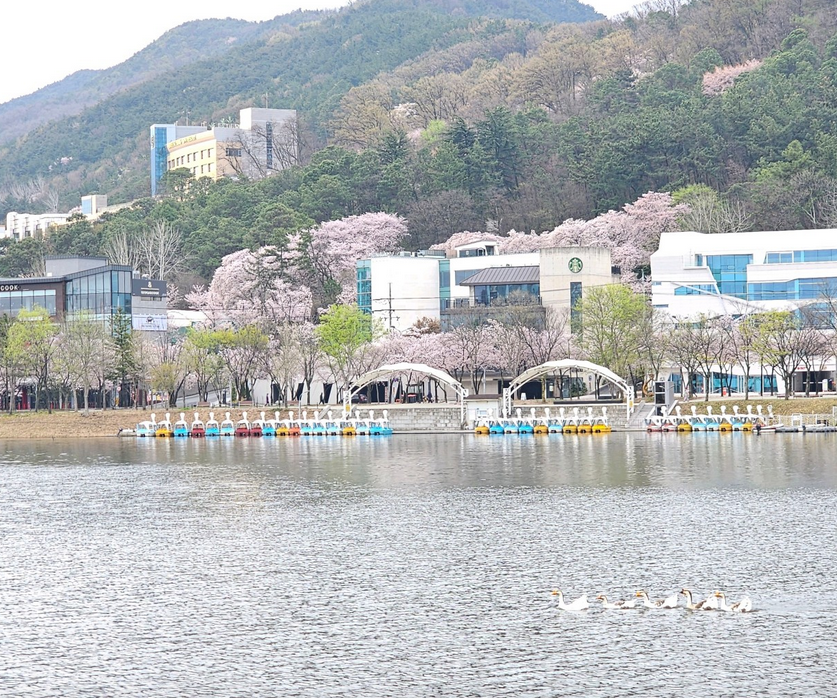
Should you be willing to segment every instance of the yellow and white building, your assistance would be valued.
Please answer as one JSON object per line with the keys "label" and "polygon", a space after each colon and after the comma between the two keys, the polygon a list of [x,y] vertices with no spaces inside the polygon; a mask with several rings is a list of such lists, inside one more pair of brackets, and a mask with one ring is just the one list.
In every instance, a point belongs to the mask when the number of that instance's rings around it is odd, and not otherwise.
{"label": "yellow and white building", "polygon": [[166,169],[188,168],[195,178],[206,177],[215,180],[224,177],[244,176],[253,179],[258,179],[287,167],[290,161],[295,161],[298,150],[293,127],[296,117],[296,110],[248,108],[240,111],[240,124],[232,126],[217,126],[181,137],[168,143]]}

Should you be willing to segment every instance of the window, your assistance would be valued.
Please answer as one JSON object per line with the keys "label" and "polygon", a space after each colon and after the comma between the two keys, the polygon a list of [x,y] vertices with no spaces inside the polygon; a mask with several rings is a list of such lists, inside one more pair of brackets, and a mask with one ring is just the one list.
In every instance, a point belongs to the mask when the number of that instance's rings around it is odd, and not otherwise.
{"label": "window", "polygon": [[478,273],[483,270],[479,269],[470,270],[454,271],[454,279],[455,285],[460,285],[464,281]]}
{"label": "window", "polygon": [[227,147],[225,152],[227,157],[241,157],[242,153],[242,148],[233,148]]}
{"label": "window", "polygon": [[674,295],[678,296],[691,295],[697,295],[709,293],[715,294],[718,292],[714,284],[692,284],[687,286],[679,286],[675,288]]}
{"label": "window", "polygon": [[580,304],[582,297],[582,282],[570,282],[571,332],[576,333],[580,332],[582,328],[582,318]]}
{"label": "window", "polygon": [[357,295],[357,303],[359,308],[364,312],[368,314],[372,313],[371,302],[371,270],[369,260],[362,260],[357,263],[356,275]]}
{"label": "window", "polygon": [[766,264],[780,264],[789,263],[793,262],[793,252],[775,252],[773,253],[767,253],[766,260]]}
{"label": "window", "polygon": [[752,255],[742,254],[732,254],[730,255],[706,255],[706,262],[716,281],[719,293],[723,295],[730,295],[745,299],[747,295],[747,266],[752,263]]}

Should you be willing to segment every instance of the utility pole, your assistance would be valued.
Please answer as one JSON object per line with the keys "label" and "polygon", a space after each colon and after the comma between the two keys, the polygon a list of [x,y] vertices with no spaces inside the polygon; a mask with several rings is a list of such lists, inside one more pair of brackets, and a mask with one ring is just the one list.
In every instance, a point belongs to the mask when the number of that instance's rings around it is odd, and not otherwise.
{"label": "utility pole", "polygon": [[393,329],[392,320],[392,284],[391,281],[388,285],[388,326],[391,331]]}

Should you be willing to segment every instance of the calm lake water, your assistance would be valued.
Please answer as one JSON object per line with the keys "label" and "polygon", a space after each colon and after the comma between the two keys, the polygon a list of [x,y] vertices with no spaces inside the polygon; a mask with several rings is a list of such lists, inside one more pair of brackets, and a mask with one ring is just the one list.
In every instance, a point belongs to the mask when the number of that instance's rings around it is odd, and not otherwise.
{"label": "calm lake water", "polygon": [[[397,436],[383,439],[119,440],[0,443],[0,694],[11,696],[739,696],[835,695],[837,660],[837,435],[615,434],[599,437]],[[643,588],[658,599],[685,586],[702,595],[722,588],[732,600],[747,593],[758,611],[745,615],[671,610],[561,612],[549,590],[626,597]]]}

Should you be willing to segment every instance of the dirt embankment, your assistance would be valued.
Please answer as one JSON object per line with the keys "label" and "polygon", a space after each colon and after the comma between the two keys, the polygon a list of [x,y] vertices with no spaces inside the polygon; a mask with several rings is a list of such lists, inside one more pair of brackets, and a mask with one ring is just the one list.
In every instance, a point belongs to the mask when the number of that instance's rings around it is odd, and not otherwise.
{"label": "dirt embankment", "polygon": [[[0,416],[0,439],[26,438],[86,438],[116,436],[121,429],[134,429],[138,422],[150,420],[151,410],[123,409],[125,410],[91,410],[87,416],[80,412],[54,412],[50,415],[47,411],[31,412],[5,413]],[[261,411],[250,408],[247,412],[250,420],[258,418]],[[242,409],[229,410],[232,419],[237,420],[241,418]],[[216,410],[215,417],[220,421],[228,410]],[[185,411],[186,420],[191,423],[195,410]],[[180,411],[170,411],[172,423],[179,418]],[[163,419],[165,409],[154,411],[158,420]],[[203,420],[208,419],[208,410],[201,410],[200,415]],[[282,411],[279,416],[284,419],[288,416],[286,411]],[[275,410],[268,410],[265,416],[273,416]],[[336,414],[341,408],[332,406]],[[310,408],[309,413],[313,416],[314,408]]]}

